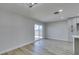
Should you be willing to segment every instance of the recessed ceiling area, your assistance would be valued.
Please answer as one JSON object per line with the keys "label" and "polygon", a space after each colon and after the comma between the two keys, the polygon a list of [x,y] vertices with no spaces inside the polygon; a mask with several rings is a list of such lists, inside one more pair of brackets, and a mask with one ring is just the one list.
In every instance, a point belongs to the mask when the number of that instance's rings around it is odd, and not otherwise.
{"label": "recessed ceiling area", "polygon": [[[13,4],[9,3],[11,4],[3,3],[5,4],[0,4],[0,10],[5,10],[19,14],[23,15],[23,16],[32,18],[36,20],[38,20],[44,22],[52,22],[57,21],[64,20],[70,17],[79,16],[79,3],[37,3],[34,7],[30,8],[25,4],[27,3],[11,3]],[[57,14],[53,14],[56,12],[60,12]]]}

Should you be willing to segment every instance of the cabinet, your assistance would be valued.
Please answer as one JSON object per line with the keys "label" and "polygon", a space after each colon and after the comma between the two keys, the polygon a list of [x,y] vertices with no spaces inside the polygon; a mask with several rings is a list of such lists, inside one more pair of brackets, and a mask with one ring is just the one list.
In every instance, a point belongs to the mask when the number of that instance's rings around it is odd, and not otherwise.
{"label": "cabinet", "polygon": [[70,19],[67,21],[68,25],[67,23],[68,29],[68,40],[72,42],[73,41],[73,37],[72,36],[77,34],[77,24],[76,26],[77,22],[78,19],[77,18],[74,18]]}

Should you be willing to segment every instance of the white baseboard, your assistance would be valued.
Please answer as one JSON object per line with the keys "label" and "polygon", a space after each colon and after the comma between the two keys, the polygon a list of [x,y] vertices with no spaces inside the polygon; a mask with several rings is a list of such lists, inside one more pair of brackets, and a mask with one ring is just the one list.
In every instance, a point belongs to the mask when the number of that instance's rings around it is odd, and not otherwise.
{"label": "white baseboard", "polygon": [[73,41],[61,40],[57,39],[53,38],[54,39],[48,38],[45,39],[56,40],[67,42],[73,43],[71,42]]}
{"label": "white baseboard", "polygon": [[25,43],[15,47],[8,49],[4,51],[1,51],[0,54],[2,54],[13,50],[24,46],[35,42],[36,41],[30,41],[32,42]]}

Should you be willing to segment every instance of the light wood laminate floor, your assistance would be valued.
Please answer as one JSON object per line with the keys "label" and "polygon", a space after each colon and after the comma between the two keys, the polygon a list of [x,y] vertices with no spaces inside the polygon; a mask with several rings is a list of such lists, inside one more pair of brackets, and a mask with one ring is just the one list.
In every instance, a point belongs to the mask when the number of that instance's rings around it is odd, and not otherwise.
{"label": "light wood laminate floor", "polygon": [[68,42],[57,40],[46,39],[42,39],[36,42],[22,47],[11,51],[9,52],[7,52],[1,55],[73,55],[73,45],[72,47],[73,43],[69,42]]}

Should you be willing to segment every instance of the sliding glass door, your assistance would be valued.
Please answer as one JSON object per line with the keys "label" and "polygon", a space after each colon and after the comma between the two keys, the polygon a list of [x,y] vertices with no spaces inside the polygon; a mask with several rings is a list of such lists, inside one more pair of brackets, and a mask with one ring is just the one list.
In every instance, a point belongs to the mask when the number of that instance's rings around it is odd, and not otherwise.
{"label": "sliding glass door", "polygon": [[38,40],[42,38],[43,35],[42,31],[43,33],[43,26],[41,25],[35,24],[34,27],[35,36],[34,34],[35,40]]}

